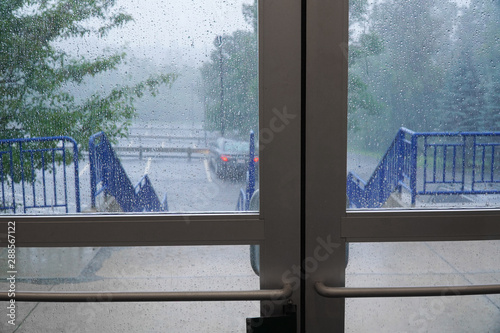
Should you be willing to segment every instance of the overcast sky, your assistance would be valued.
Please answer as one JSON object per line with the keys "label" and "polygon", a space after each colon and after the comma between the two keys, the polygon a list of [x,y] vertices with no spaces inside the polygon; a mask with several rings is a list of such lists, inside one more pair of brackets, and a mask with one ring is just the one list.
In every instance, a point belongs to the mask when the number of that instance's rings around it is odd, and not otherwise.
{"label": "overcast sky", "polygon": [[93,55],[101,53],[104,46],[118,48],[126,44],[135,56],[144,56],[155,60],[160,63],[183,63],[197,65],[205,59],[213,48],[213,40],[218,34],[230,33],[238,29],[250,29],[251,27],[246,23],[242,14],[242,4],[252,4],[254,0],[207,0],[203,1],[195,0],[172,1],[158,0],[118,0],[117,5],[133,16],[134,22],[127,23],[124,28],[116,29],[104,40],[89,38],[84,41],[65,42],[64,49],[71,49],[73,54],[80,55]]}

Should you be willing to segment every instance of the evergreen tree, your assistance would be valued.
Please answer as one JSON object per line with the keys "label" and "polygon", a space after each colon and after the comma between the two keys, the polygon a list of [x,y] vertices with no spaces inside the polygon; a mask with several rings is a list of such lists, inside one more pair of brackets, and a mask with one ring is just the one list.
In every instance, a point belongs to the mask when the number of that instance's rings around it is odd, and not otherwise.
{"label": "evergreen tree", "polygon": [[[500,131],[500,1],[494,1],[476,0],[470,6],[479,6],[484,9],[481,11],[489,14],[484,15],[477,19],[476,30],[480,31],[482,44],[477,48],[480,65],[478,68],[483,79],[486,90],[485,101],[486,105],[482,112],[481,121],[484,125],[482,126],[484,130],[491,131]],[[476,14],[479,11],[475,10]]]}
{"label": "evergreen tree", "polygon": [[[374,30],[380,34],[384,47],[384,51],[378,59],[377,80],[373,82],[372,87],[379,98],[385,101],[387,108],[384,116],[385,122],[384,126],[391,137],[399,127],[404,126],[417,131],[434,129],[436,121],[439,117],[436,111],[440,88],[443,82],[444,74],[443,62],[446,58],[445,47],[450,44],[450,35],[453,28],[453,13],[456,8],[454,4],[448,1],[428,0],[407,1],[403,0],[390,0],[375,4],[374,25]],[[443,10],[448,15],[444,17]]]}
{"label": "evergreen tree", "polygon": [[472,60],[470,52],[462,51],[459,56],[451,73],[448,77],[446,87],[446,91],[442,100],[440,109],[442,118],[443,129],[450,131],[476,131],[484,129],[488,120],[481,116],[485,108],[485,90],[475,65]]}
{"label": "evergreen tree", "polygon": [[486,105],[485,109],[486,113],[482,117],[484,120],[484,130],[491,131],[500,131],[500,71],[497,67],[492,73],[490,81],[487,87],[485,99]]}
{"label": "evergreen tree", "polygon": [[460,19],[456,29],[453,47],[453,52],[456,56],[451,63],[452,65],[447,74],[446,83],[443,87],[439,110],[441,114],[442,129],[453,131],[468,131],[499,130],[500,118],[499,112],[500,106],[498,96],[500,79],[497,67],[500,59],[500,47],[499,43],[500,37],[499,8],[494,2],[487,0],[472,0],[469,6],[463,7]]}

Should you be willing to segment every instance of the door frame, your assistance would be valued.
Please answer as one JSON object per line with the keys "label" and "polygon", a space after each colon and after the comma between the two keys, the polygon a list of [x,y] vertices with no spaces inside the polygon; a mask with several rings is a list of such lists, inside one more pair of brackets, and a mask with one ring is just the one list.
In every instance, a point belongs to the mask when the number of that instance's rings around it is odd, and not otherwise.
{"label": "door frame", "polygon": [[[307,0],[306,47],[306,139],[305,202],[306,215],[305,224],[305,254],[303,258],[303,269],[306,273],[304,306],[305,330],[309,332],[344,332],[345,298],[326,298],[318,295],[314,287],[318,281],[332,287],[345,287],[345,242],[453,241],[478,240],[500,240],[500,212],[494,209],[458,210],[346,211],[347,115],[348,56],[349,0]],[[331,252],[320,251],[326,239]]]}

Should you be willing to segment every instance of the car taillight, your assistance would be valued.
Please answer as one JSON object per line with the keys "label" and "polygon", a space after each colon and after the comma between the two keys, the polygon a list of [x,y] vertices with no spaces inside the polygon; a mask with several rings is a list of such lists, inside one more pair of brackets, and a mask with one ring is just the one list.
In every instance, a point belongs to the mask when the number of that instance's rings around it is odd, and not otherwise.
{"label": "car taillight", "polygon": [[254,158],[254,162],[257,162],[255,163],[259,162],[259,157],[257,156],[255,157]]}
{"label": "car taillight", "polygon": [[228,157],[223,155],[221,157],[222,161],[227,162],[228,161]]}

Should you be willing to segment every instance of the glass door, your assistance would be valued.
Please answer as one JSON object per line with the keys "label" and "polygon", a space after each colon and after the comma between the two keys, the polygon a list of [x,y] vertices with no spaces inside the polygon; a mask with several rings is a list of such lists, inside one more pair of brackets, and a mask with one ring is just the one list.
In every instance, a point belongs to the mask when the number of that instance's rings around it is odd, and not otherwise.
{"label": "glass door", "polygon": [[[119,327],[124,331],[246,332],[246,318],[283,314],[283,305],[290,303],[300,308],[300,283],[285,288],[284,274],[292,267],[300,267],[301,2],[297,1],[256,1],[187,3],[176,1],[102,1],[8,2],[2,40],[12,46],[2,71],[2,183],[1,248],[2,303],[7,312],[0,331],[57,331],[79,332],[111,331]],[[260,195],[260,209],[251,211],[236,204],[250,200],[249,182]],[[260,245],[260,278],[251,270],[250,245]],[[35,138],[71,137],[70,143]],[[255,151],[249,142],[252,129],[257,140]],[[255,175],[246,175],[250,163]]]}
{"label": "glass door", "polygon": [[[469,3],[329,1],[270,1],[210,4],[134,2],[104,2],[42,1],[29,6],[19,2],[7,4],[1,40],[12,50],[2,70],[2,217],[2,304],[10,307],[1,331],[40,329],[85,332],[120,324],[125,330],[245,331],[246,317],[284,315],[286,305],[296,305],[298,330],[305,332],[386,330],[401,331],[456,329],[457,318],[473,311],[476,315],[464,327],[497,330],[498,299],[492,296],[461,297],[477,284],[479,295],[494,292],[498,280],[495,253],[500,233],[496,198],[496,142],[474,132],[495,133],[496,20],[494,4],[477,0]],[[258,168],[259,211],[236,211],[247,198],[249,177],[238,168],[239,160]],[[229,154],[224,146],[239,147],[257,121],[258,159],[245,159],[251,152]],[[396,187],[374,191],[386,199],[367,194],[370,177],[380,163],[379,185],[395,180]],[[451,293],[463,300],[457,306],[443,298],[401,298],[410,294],[425,296]],[[259,246],[259,277],[251,270],[249,245]],[[71,130],[76,144],[32,138],[65,136]],[[390,200],[407,205],[396,208],[368,206]],[[397,310],[381,297],[399,294]],[[138,123],[143,126],[125,140],[126,128]],[[354,182],[361,199],[349,195],[349,179]],[[466,106],[464,86],[477,93]],[[53,190],[61,181],[74,189]],[[478,120],[478,128],[470,128],[469,118]],[[360,177],[349,178],[347,171],[355,171]],[[119,161],[123,169],[108,169]],[[123,171],[132,179],[124,185]],[[392,162],[378,163],[391,154]],[[92,36],[81,45],[74,41]],[[67,296],[76,303],[60,302]],[[140,106],[148,115],[136,113]],[[100,131],[114,139],[106,141]]]}
{"label": "glass door", "polygon": [[[498,59],[497,26],[496,5],[487,1],[456,2],[452,1],[381,1],[307,1],[307,61],[305,217],[306,248],[303,258],[305,277],[305,326],[315,332],[357,332],[380,331],[396,332],[485,331],[498,329],[498,241],[500,237],[495,181],[498,171],[495,166],[497,129],[495,122],[496,103],[492,96],[498,84],[496,77]],[[349,251],[344,258],[344,241]]]}

